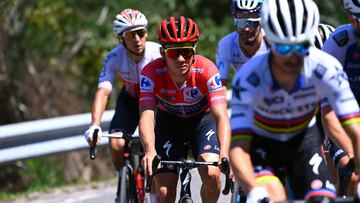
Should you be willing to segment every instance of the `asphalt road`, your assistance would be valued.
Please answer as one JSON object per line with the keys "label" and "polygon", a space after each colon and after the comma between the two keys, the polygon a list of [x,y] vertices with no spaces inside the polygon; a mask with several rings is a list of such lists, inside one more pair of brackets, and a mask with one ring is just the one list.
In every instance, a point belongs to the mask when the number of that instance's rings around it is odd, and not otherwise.
{"label": "asphalt road", "polygon": [[[116,179],[109,181],[90,185],[74,186],[56,189],[50,192],[40,192],[34,193],[24,197],[22,197],[12,201],[7,201],[6,203],[71,203],[110,203],[114,202],[115,197],[116,185]],[[201,182],[197,170],[192,170],[192,180],[191,185],[192,197],[195,203],[201,202],[200,194]],[[225,196],[221,194],[221,195],[218,201],[220,203],[225,203],[230,202],[230,195]],[[224,184],[224,177],[222,174],[222,187]],[[0,203],[5,203],[4,201],[2,202],[0,200]]]}

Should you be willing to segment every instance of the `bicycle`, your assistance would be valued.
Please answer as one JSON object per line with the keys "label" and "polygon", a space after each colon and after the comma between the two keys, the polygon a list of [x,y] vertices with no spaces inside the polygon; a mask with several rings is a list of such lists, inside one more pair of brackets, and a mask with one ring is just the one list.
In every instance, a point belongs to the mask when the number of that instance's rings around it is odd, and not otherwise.
{"label": "bicycle", "polygon": [[[176,167],[181,170],[180,173],[180,179],[181,185],[179,203],[193,203],[191,196],[190,184],[191,182],[191,175],[190,170],[201,166],[218,166],[218,162],[199,162],[191,160],[171,161],[161,160],[161,157],[158,155],[153,158],[152,165],[152,170],[155,171],[160,163],[161,166],[168,165],[172,165]],[[233,183],[230,177],[230,168],[228,160],[224,157],[221,162],[226,176],[226,182],[222,194],[227,195],[230,191],[233,192]],[[145,192],[150,192],[152,181],[153,175],[148,177],[146,183]]]}
{"label": "bicycle", "polygon": [[[140,164],[140,159],[143,155],[143,151],[141,145],[139,136],[136,137],[130,134],[123,134],[104,134],[103,137],[123,139],[125,140],[125,143],[123,151],[123,156],[124,164],[118,172],[119,177],[118,182],[115,203],[144,203],[145,199],[144,184],[144,172]],[[90,157],[93,161],[96,157],[96,142],[93,142],[93,144],[90,148]],[[97,140],[98,134],[98,130],[95,130],[93,136],[93,140]]]}

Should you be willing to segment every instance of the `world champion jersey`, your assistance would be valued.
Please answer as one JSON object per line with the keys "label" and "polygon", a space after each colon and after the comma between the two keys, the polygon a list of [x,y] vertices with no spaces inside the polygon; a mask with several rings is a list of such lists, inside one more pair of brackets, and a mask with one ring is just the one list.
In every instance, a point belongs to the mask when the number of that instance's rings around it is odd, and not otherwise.
{"label": "world champion jersey", "polygon": [[106,88],[112,91],[112,86],[117,75],[123,83],[127,92],[133,97],[139,98],[139,79],[140,73],[143,67],[148,63],[160,57],[161,57],[159,49],[160,45],[154,42],[146,42],[145,47],[145,51],[143,59],[137,63],[133,62],[127,55],[126,49],[123,45],[119,45],[110,51],[103,62],[103,67],[101,72],[99,78],[98,88]]}
{"label": "world champion jersey", "polygon": [[[222,79],[227,80],[228,80],[231,66],[235,69],[235,71],[239,70],[249,59],[243,52],[240,48],[239,39],[239,35],[237,31],[234,31],[221,39],[217,46],[216,57],[216,63],[220,74]],[[255,55],[259,54],[267,50],[266,42],[263,39],[260,48]]]}
{"label": "world champion jersey", "polygon": [[350,24],[346,24],[348,25],[343,25],[337,28],[331,36],[325,43],[323,47],[323,50],[333,56],[338,60],[339,60],[348,76],[351,88],[354,94],[358,101],[360,101],[360,43],[357,39],[356,32]]}
{"label": "world champion jersey", "polygon": [[168,74],[168,70],[163,59],[161,58],[149,63],[142,71],[140,81],[140,93],[139,106],[150,106],[154,108],[156,107],[169,113],[181,117],[190,117],[197,114],[208,111],[211,105],[226,104],[226,95],[221,83],[221,79],[219,73],[215,64],[205,57],[199,55],[195,55],[195,61],[190,68],[188,78],[181,87],[178,87]]}
{"label": "world champion jersey", "polygon": [[231,107],[232,111],[231,117],[232,137],[233,140],[249,140],[254,133],[260,136],[280,141],[286,141],[292,138],[306,129],[314,125],[315,121],[315,116],[321,99],[326,98],[336,113],[342,125],[347,126],[359,121],[359,107],[350,88],[346,75],[343,70],[341,64],[332,56],[311,46],[309,50],[309,55],[304,58],[304,66],[302,71],[298,78],[292,91],[288,92],[281,88],[272,75],[269,66],[269,52],[253,57],[238,71],[233,80],[233,91]]}

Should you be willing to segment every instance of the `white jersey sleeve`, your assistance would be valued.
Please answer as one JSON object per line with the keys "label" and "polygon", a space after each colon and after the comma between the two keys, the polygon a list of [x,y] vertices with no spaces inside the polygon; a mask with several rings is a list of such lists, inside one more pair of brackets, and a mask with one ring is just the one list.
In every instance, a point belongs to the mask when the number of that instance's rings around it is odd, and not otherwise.
{"label": "white jersey sleeve", "polygon": [[126,49],[123,45],[119,45],[110,51],[107,55],[103,63],[103,67],[101,72],[99,78],[98,88],[106,88],[112,91],[112,86],[117,76],[124,84],[126,90],[133,96],[139,96],[139,79],[140,73],[143,67],[150,62],[156,59],[161,57],[160,52],[160,45],[154,42],[146,42],[145,47],[145,51],[143,59],[137,63],[133,62],[127,55]]}

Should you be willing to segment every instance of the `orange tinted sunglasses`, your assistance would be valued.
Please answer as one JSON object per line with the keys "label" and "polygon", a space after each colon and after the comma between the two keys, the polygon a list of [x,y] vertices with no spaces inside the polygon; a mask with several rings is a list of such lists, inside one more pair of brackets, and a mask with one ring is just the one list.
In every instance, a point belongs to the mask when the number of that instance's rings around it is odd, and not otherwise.
{"label": "orange tinted sunglasses", "polygon": [[195,47],[190,46],[188,47],[174,47],[163,49],[165,53],[166,56],[174,60],[178,59],[178,58],[180,55],[184,57],[186,59],[188,59],[195,54]]}

